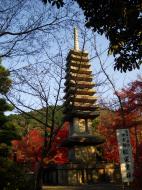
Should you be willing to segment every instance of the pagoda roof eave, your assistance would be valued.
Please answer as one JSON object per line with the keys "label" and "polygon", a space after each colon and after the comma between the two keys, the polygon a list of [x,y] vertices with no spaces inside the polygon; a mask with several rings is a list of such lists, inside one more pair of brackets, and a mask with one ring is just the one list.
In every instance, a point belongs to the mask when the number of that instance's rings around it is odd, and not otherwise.
{"label": "pagoda roof eave", "polygon": [[97,98],[96,97],[84,98],[86,97],[83,98],[79,97],[81,98],[77,97],[66,97],[66,103],[64,104],[69,104],[71,101],[71,104],[76,103],[74,104],[79,103],[90,103],[94,104],[96,102]]}
{"label": "pagoda roof eave", "polygon": [[65,84],[69,82],[69,80],[82,81],[92,82],[93,78],[94,77],[87,75],[89,76],[79,76],[77,73],[76,76],[71,75],[69,76],[70,75],[65,76],[66,81]]}
{"label": "pagoda roof eave", "polygon": [[82,68],[90,68],[91,64],[88,63],[90,62],[86,62],[85,60],[85,62],[78,60],[71,60],[69,61],[68,61],[66,66],[69,67],[70,66],[74,66]]}
{"label": "pagoda roof eave", "polygon": [[70,50],[66,59],[67,61],[71,55],[72,54],[79,56],[81,55],[82,56],[88,57],[88,52],[79,50],[80,51],[78,51],[74,49],[70,49]]}
{"label": "pagoda roof eave", "polygon": [[64,97],[68,96],[68,94],[71,94],[74,93],[72,94],[76,93],[78,95],[94,95],[96,92],[96,90],[92,89],[84,89],[86,88],[82,89],[76,89],[75,87],[71,87],[73,88],[64,89],[64,92],[66,92],[66,95]]}
{"label": "pagoda roof eave", "polygon": [[68,105],[65,106],[65,110],[66,112],[75,111],[94,111],[98,108],[94,105],[95,106],[84,105],[86,106],[82,105],[79,106],[73,105],[74,106]]}
{"label": "pagoda roof eave", "polygon": [[80,83],[76,83],[78,84],[72,83],[71,82],[67,85],[66,86],[67,89],[71,87],[76,87],[78,89],[90,88],[90,89],[94,87],[95,87],[96,84],[94,83],[89,83],[91,84],[87,83],[89,84],[85,83],[87,84],[83,83],[85,84],[81,83],[83,84]]}
{"label": "pagoda roof eave", "polygon": [[94,119],[98,117],[99,116],[99,112],[96,111],[96,112],[91,113],[93,112],[86,113],[80,112],[74,112],[66,113],[66,116],[64,117],[64,121],[71,121],[73,117],[74,118],[75,117],[87,119]]}
{"label": "pagoda roof eave", "polygon": [[70,68],[66,68],[65,72],[66,70],[67,73],[71,73],[69,72],[73,73],[82,74],[91,75],[92,73],[92,71],[88,69],[80,69]]}
{"label": "pagoda roof eave", "polygon": [[62,142],[61,146],[63,147],[67,147],[69,148],[77,146],[95,146],[101,144],[105,142],[105,138],[102,136],[97,134],[95,135],[82,135],[72,136]]}

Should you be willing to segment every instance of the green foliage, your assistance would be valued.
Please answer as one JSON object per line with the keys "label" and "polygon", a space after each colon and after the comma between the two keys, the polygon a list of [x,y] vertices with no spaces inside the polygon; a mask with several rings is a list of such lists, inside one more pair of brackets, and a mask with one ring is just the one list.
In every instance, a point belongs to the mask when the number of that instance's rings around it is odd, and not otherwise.
{"label": "green foliage", "polygon": [[92,29],[102,35],[103,33],[110,41],[110,45],[109,50],[114,54],[116,63],[114,68],[125,72],[128,70],[131,71],[132,69],[139,68],[141,63],[141,59],[142,53],[141,54],[142,32],[141,30],[142,26],[142,11],[141,0],[134,1],[132,0],[128,0],[124,1],[120,0],[114,1],[104,1],[92,0],[94,1],[86,0],[76,0],[80,6],[83,10],[86,17],[86,26]]}
{"label": "green foliage", "polygon": [[11,141],[15,139],[19,139],[20,137],[17,132],[16,128],[9,118],[9,117],[5,115],[5,111],[10,111],[12,110],[12,106],[9,104],[7,102],[4,98],[10,87],[11,83],[11,81],[9,77],[9,72],[0,64],[0,97],[1,95],[0,102],[0,164],[1,162],[0,169],[0,189],[3,190],[22,190],[21,186],[19,189],[19,185],[21,184],[22,185],[19,180],[23,180],[24,179],[23,174],[21,168],[14,163],[10,158],[11,150],[12,150],[11,145]]}
{"label": "green foliage", "polygon": [[[16,131],[14,127],[9,127],[10,126],[6,127],[5,126],[5,130],[4,128],[0,133],[0,143],[4,143],[8,145],[11,145],[11,141],[15,139],[19,139],[20,138],[18,134],[16,134]],[[13,130],[11,129],[13,128]]]}
{"label": "green foliage", "polygon": [[94,119],[92,125],[94,130],[95,128],[96,130],[97,125],[98,127],[99,122],[99,118],[98,117]]}
{"label": "green foliage", "polygon": [[[117,1],[113,0],[108,1],[102,0],[103,1],[97,0],[73,0],[77,2],[84,12],[86,19],[86,26],[92,29],[102,35],[103,34],[109,39],[110,43],[109,49],[108,53],[112,53],[115,57],[115,62],[114,69],[120,70],[122,72],[130,71],[136,68],[139,69],[142,63],[141,58],[142,60],[142,52],[141,48],[142,42],[142,7],[141,0],[133,1],[135,0],[124,0],[126,1],[118,0]],[[41,0],[45,3],[50,3],[58,8],[62,7],[64,4],[64,0]]]}
{"label": "green foliage", "polygon": [[0,158],[1,167],[0,168],[0,189],[3,190],[31,190],[33,189],[33,185],[34,179],[30,178],[27,174],[27,173],[23,168],[23,167],[17,164],[13,161],[9,159],[5,158]]}
{"label": "green foliage", "polygon": [[1,98],[0,101],[0,106],[1,104],[0,111],[1,113],[5,111],[12,111],[13,107],[9,104],[5,101],[7,100]]}
{"label": "green foliage", "polygon": [[[30,115],[28,116],[24,114],[12,115],[9,116],[9,120],[10,118],[14,124],[15,125],[20,126],[20,131],[21,135],[26,135],[28,131],[29,130],[34,128],[38,129],[42,129],[44,128],[43,124],[39,122],[34,119],[35,118],[45,123],[46,117],[45,109],[41,109],[41,110],[34,111],[27,113]],[[60,126],[62,124],[63,116],[62,108],[61,106],[57,106],[55,113],[55,117],[54,115],[55,121],[55,125]],[[51,123],[54,106],[49,106],[48,110],[48,124],[50,125]]]}
{"label": "green foliage", "polygon": [[9,78],[9,71],[4,68],[1,64],[1,60],[0,63],[0,94],[6,94],[8,91],[11,85],[11,80]]}
{"label": "green foliage", "polygon": [[[9,146],[6,146],[8,145],[2,142],[0,144],[0,158],[3,157],[8,157],[10,150],[9,151]],[[1,138],[1,137],[0,136],[0,138]]]}
{"label": "green foliage", "polygon": [[[9,148],[7,147],[6,146],[10,146],[11,142],[11,140],[15,139],[16,136],[17,138],[17,134],[15,132],[14,126],[11,125],[9,120],[7,116],[5,116],[5,111],[9,111],[13,109],[12,108],[11,105],[6,102],[7,101],[1,96],[3,95],[7,93],[10,87],[11,83],[11,81],[9,77],[9,72],[0,64],[0,93],[1,97],[3,98],[0,98],[0,141],[1,153],[3,149],[3,155],[7,155],[7,152]],[[5,147],[5,149],[6,153],[4,153],[4,147]],[[5,146],[3,146],[3,142],[5,145]],[[1,144],[2,142],[2,146]]]}

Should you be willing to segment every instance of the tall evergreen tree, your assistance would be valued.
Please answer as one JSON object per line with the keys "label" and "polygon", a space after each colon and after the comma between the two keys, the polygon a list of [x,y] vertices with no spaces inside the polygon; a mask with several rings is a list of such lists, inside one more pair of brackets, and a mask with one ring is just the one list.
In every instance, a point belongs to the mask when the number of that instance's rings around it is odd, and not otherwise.
{"label": "tall evergreen tree", "polygon": [[[0,170],[0,188],[1,190],[8,189],[12,190],[19,189],[19,183],[20,185],[22,184],[17,181],[19,181],[17,177],[18,175],[21,176],[24,174],[21,172],[21,168],[18,166],[17,165],[11,157],[12,149],[11,141],[15,139],[19,139],[19,135],[18,134],[15,126],[13,125],[8,116],[5,115],[6,110],[7,111],[11,111],[12,110],[12,106],[9,104],[8,103],[4,97],[8,92],[11,85],[10,75],[9,71],[2,66],[1,61],[0,62],[0,161],[1,165]],[[20,188],[21,190],[23,189],[21,188]],[[16,180],[14,179],[17,178]],[[18,178],[21,179],[23,178]]]}
{"label": "tall evergreen tree", "polygon": [[7,102],[4,97],[7,93],[8,92],[11,85],[11,81],[9,77],[9,71],[4,68],[1,64],[1,61],[0,63],[0,157],[7,157],[9,153],[10,149],[11,141],[12,140],[16,138],[17,138],[16,130],[14,126],[10,122],[8,118],[9,117],[5,115],[6,110],[7,111],[11,111],[12,110],[12,106],[9,104]]}

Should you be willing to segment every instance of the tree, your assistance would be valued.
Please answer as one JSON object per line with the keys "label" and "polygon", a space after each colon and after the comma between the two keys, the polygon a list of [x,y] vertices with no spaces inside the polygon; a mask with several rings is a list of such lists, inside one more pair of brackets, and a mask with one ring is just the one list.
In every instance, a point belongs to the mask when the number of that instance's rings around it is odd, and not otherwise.
{"label": "tree", "polygon": [[4,68],[0,62],[0,97],[1,95],[0,102],[0,148],[1,156],[7,157],[9,153],[9,149],[11,145],[11,140],[17,138],[16,130],[15,128],[10,122],[8,118],[5,114],[6,111],[10,111],[12,110],[12,106],[6,102],[5,98],[4,100],[4,95],[8,92],[11,85],[11,81],[9,77],[9,71]]}
{"label": "tree", "polygon": [[130,132],[130,136],[133,154],[134,162],[134,185],[136,189],[141,189],[142,185],[141,182],[141,178],[142,172],[141,174],[142,148],[142,109],[141,105],[142,93],[142,81],[140,76],[136,81],[131,82],[128,86],[122,89],[121,91],[117,92],[119,97],[120,97],[122,106],[123,106],[123,117],[124,115],[125,126],[122,125],[122,118],[120,105],[119,107],[118,104],[115,110],[111,109],[110,110],[106,108],[101,112],[100,119],[100,124],[98,127],[99,132],[105,136],[107,140],[105,144],[103,146],[104,152],[104,156],[108,161],[112,161],[119,162],[118,150],[116,134],[116,129],[121,128],[128,128]]}
{"label": "tree", "polygon": [[138,158],[136,163],[135,161],[134,174],[134,184],[135,190],[141,190],[142,186],[142,169],[141,171],[142,165],[142,142],[138,145],[137,149],[138,153]]}
{"label": "tree", "polygon": [[[50,164],[63,164],[68,162],[68,152],[67,148],[60,147],[62,141],[66,139],[68,135],[68,124],[64,122],[64,126],[59,130],[57,127],[57,132],[52,143],[49,135],[49,137],[45,137],[45,134],[43,130],[35,129],[30,130],[22,139],[23,140],[15,140],[11,143],[13,143],[13,151],[15,152],[16,162],[19,163],[24,164],[24,166],[27,172],[29,172],[33,171],[35,176],[34,189],[40,189],[41,187],[41,180],[43,172],[43,168],[48,166]],[[47,144],[51,143],[51,144],[50,150],[48,145],[45,148],[45,139],[47,143]],[[49,133],[51,133],[50,130]]]}
{"label": "tree", "polygon": [[[6,110],[7,111],[11,111],[12,110],[12,106],[9,104],[7,102],[4,98],[5,97],[3,96],[7,94],[9,90],[11,85],[11,81],[9,77],[9,71],[4,68],[0,62],[0,160],[1,164],[0,171],[0,179],[1,177],[0,185],[0,189],[4,190],[5,189],[9,188],[14,190],[15,189],[21,186],[21,188],[23,184],[21,184],[20,177],[24,179],[24,177],[21,168],[11,159],[11,155],[12,147],[11,141],[15,139],[20,139],[20,136],[19,136],[15,126],[14,126],[9,119],[9,117],[5,115]],[[17,178],[16,182],[15,179],[15,178]],[[18,183],[19,181],[19,185]]]}
{"label": "tree", "polygon": [[57,7],[58,8],[63,7],[64,4],[64,0],[41,0],[46,4],[48,2],[52,4],[52,6],[56,5]]}
{"label": "tree", "polygon": [[[130,137],[132,146],[133,156],[134,160],[135,158],[135,171],[137,171],[135,174],[139,175],[141,173],[138,169],[140,165],[137,163],[140,163],[139,157],[141,157],[138,148],[141,143],[141,130],[142,132],[141,126],[142,122],[141,113],[141,101],[142,93],[141,89],[142,89],[141,77],[140,76],[137,80],[130,83],[129,86],[125,87],[121,90],[118,91],[116,86],[114,80],[110,77],[105,68],[105,63],[103,63],[101,58],[98,53],[96,46],[95,45],[96,54],[98,58],[101,68],[107,80],[111,86],[113,90],[114,94],[117,99],[114,99],[110,100],[109,98],[109,102],[105,102],[104,100],[101,100],[100,105],[101,105],[103,109],[105,109],[107,113],[106,116],[101,113],[100,120],[100,125],[98,126],[98,130],[105,136],[107,140],[103,147],[104,151],[104,155],[107,160],[112,161],[119,162],[118,150],[116,134],[116,129],[123,128],[128,128],[130,132]],[[141,181],[135,179],[137,184]]]}
{"label": "tree", "polygon": [[[134,1],[132,0],[123,1],[121,0],[113,1],[115,0],[107,1],[100,1],[96,0],[92,1],[86,0],[75,0],[79,5],[82,9],[86,18],[86,25],[88,28],[92,28],[94,32],[97,32],[102,35],[103,34],[109,39],[110,43],[109,50],[109,54],[111,51],[115,57],[115,62],[114,69],[126,72],[127,70],[130,71],[136,68],[140,69],[141,61],[141,52],[142,34],[141,29],[142,17],[141,10],[142,12],[141,0]],[[43,0],[46,4],[47,2],[51,3],[59,8],[65,4],[63,0],[54,1],[56,0]]]}
{"label": "tree", "polygon": [[[142,82],[141,78],[138,79],[129,84],[129,86],[122,89],[120,93],[119,94],[121,98],[124,109],[124,117],[126,117],[126,127],[129,128],[134,128],[135,132],[136,142],[136,148],[141,141],[141,137],[139,135],[141,134],[136,130],[140,130],[141,131],[142,117],[141,118],[142,108],[141,104],[142,96]],[[137,158],[137,153],[136,154],[136,160]],[[137,150],[135,151],[137,152]]]}
{"label": "tree", "polygon": [[120,96],[121,96],[124,108],[126,120],[127,122],[127,129],[128,127],[131,131],[131,138],[133,138],[133,144],[134,162],[134,183],[135,187],[137,190],[142,188],[142,182],[141,184],[142,178],[141,179],[142,173],[140,168],[142,167],[142,102],[142,79],[140,76],[137,80],[129,84],[129,86],[121,91]]}
{"label": "tree", "polygon": [[105,137],[106,141],[101,145],[103,150],[103,160],[105,160],[109,162],[118,163],[119,163],[119,154],[117,142],[116,133],[116,125],[115,120],[116,116],[114,111],[106,108],[102,108],[100,111],[99,121],[99,125],[97,127],[97,131]]}
{"label": "tree", "polygon": [[[29,169],[33,170],[34,172],[37,168],[36,167],[38,162],[42,159],[42,149],[44,142],[44,131],[37,129],[32,129],[26,134],[28,135],[24,136],[21,140],[14,140],[12,143],[14,152],[16,152],[16,156],[17,162],[23,163],[29,165]],[[46,166],[51,163],[60,164],[62,164],[68,162],[68,152],[66,148],[64,148],[60,147],[62,141],[66,139],[68,135],[68,125],[66,122],[64,125],[57,134],[50,150],[46,156],[43,161],[44,166]],[[47,140],[48,141],[49,141],[48,137]]]}
{"label": "tree", "polygon": [[98,32],[100,34],[105,34],[105,36],[109,39],[110,43],[109,52],[112,52],[115,57],[115,64],[114,68],[125,72],[128,70],[131,71],[132,69],[139,68],[141,64],[141,42],[142,38],[141,25],[142,18],[141,13],[142,9],[141,8],[141,2],[140,0],[136,1],[130,0],[132,1],[120,1],[122,0],[114,1],[88,1],[84,0],[86,1],[77,0],[80,6],[83,10],[86,17],[86,26],[93,29],[93,30]]}
{"label": "tree", "polygon": [[9,138],[5,139],[7,133],[8,136],[8,130],[5,130],[5,126],[7,123],[7,118],[4,114],[4,112],[10,110],[10,106],[2,96],[3,94],[7,93],[9,89],[11,84],[11,80],[9,78],[9,72],[1,65],[1,61],[0,63],[0,96],[1,94],[0,103],[0,129],[1,127],[0,134],[0,142],[1,156],[2,154],[6,156],[7,156],[8,150],[8,146],[10,143],[11,138]]}
{"label": "tree", "polygon": [[[64,68],[64,64],[62,56],[62,50],[59,45],[59,52],[54,59],[50,58],[50,60],[47,65],[47,62],[41,64],[38,62],[32,65],[29,65],[18,70],[13,71],[12,74],[15,80],[13,82],[12,88],[10,92],[7,97],[7,98],[19,112],[26,116],[27,120],[31,119],[37,122],[40,129],[42,129],[43,141],[40,141],[39,146],[39,150],[33,151],[32,148],[33,148],[32,144],[28,146],[24,145],[30,158],[33,157],[36,161],[38,166],[35,174],[36,176],[36,189],[40,189],[41,187],[42,174],[44,165],[44,161],[52,150],[57,134],[62,127],[63,123],[60,119],[56,120],[58,111],[62,107],[57,105],[61,102],[62,85]],[[25,139],[28,137],[28,133],[30,129],[28,124],[26,128],[27,133],[27,137]],[[38,159],[33,155],[40,155]],[[32,139],[32,134],[29,134],[31,137]],[[31,101],[27,101],[28,98]],[[50,95],[52,91],[52,96]],[[54,84],[54,86],[51,85]]]}
{"label": "tree", "polygon": [[78,18],[74,16],[78,14],[76,10],[73,13],[70,9],[72,2],[67,2],[65,6],[64,5],[64,10],[59,10],[55,7],[50,6],[44,6],[42,2],[38,0],[34,1],[22,0],[15,0],[12,2],[9,0],[1,2],[0,13],[0,38],[1,42],[0,49],[0,57],[6,59],[3,61],[7,62],[10,57],[10,67],[15,69],[21,67],[14,64],[20,61],[25,66],[30,59],[34,57],[32,61],[36,59],[36,58],[41,61],[41,59],[45,61],[44,57],[46,53],[45,54],[45,50],[51,51],[53,54],[52,46],[53,48],[53,44],[59,36],[59,30],[66,32],[68,26],[70,27]]}

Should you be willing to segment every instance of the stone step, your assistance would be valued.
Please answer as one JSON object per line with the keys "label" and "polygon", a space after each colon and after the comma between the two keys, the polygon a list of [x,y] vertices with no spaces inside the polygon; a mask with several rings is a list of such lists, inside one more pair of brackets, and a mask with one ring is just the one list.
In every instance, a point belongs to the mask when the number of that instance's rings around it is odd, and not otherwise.
{"label": "stone step", "polygon": [[132,190],[131,188],[127,187],[124,188],[121,184],[95,184],[93,185],[88,185],[72,186],[43,186],[42,190],[125,190],[123,189],[128,190]]}

